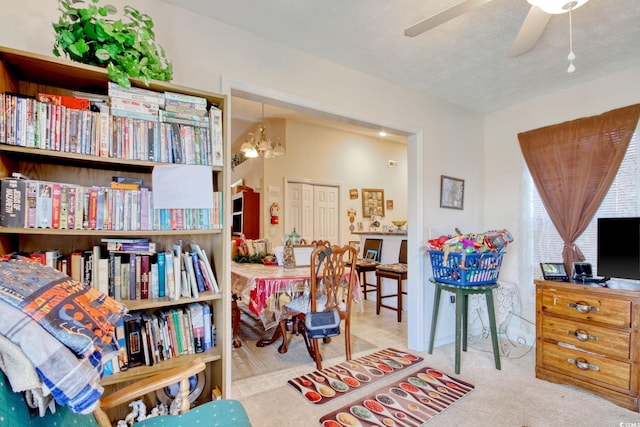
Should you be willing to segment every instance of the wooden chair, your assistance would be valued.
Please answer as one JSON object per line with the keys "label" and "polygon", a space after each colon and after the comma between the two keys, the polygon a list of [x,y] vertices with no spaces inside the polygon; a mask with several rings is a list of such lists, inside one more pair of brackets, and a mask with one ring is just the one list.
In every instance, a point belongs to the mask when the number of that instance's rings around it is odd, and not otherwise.
{"label": "wooden chair", "polygon": [[[336,245],[329,247],[320,244],[312,251],[310,263],[310,293],[308,297],[300,297],[290,302],[287,306],[298,314],[293,315],[296,332],[303,335],[310,355],[315,360],[317,369],[322,369],[322,359],[318,339],[309,339],[304,328],[306,313],[310,311],[326,311],[335,308],[339,310],[341,320],[344,324],[343,330],[345,345],[346,360],[351,360],[350,319],[357,274],[355,268],[349,268],[348,261],[357,255],[356,250],[353,246],[347,245],[341,247]],[[280,321],[281,327],[285,333],[284,321]],[[324,339],[325,344],[331,339]]]}
{"label": "wooden chair", "polygon": [[56,413],[48,413],[43,417],[31,417],[22,393],[14,393],[3,373],[0,370],[0,425],[41,427],[50,426],[111,427],[112,425],[106,412],[118,406],[127,404],[159,389],[180,383],[180,390],[177,395],[181,400],[179,415],[167,415],[150,418],[140,422],[144,427],[162,426],[166,427],[186,425],[205,424],[214,418],[223,425],[251,426],[250,421],[242,405],[237,400],[219,400],[206,403],[189,410],[189,378],[205,369],[206,365],[201,359],[195,358],[188,363],[162,372],[154,376],[148,377],[118,390],[100,399],[98,408],[94,410],[93,415],[84,415],[72,412],[66,407],[56,407]]}
{"label": "wooden chair", "polygon": [[[367,298],[367,293],[376,291],[376,284],[367,282],[367,272],[375,272],[378,265],[379,265],[381,258],[381,254],[383,239],[375,239],[367,238],[365,240],[362,254],[362,258],[357,259],[356,264],[356,270],[361,283],[362,291],[365,301]],[[369,254],[373,254],[373,256],[366,256]]]}
{"label": "wooden chair", "polygon": [[[380,315],[380,308],[383,307],[397,311],[397,321],[401,323],[402,315],[402,296],[407,294],[403,289],[403,281],[407,279],[407,240],[402,240],[399,253],[398,263],[392,264],[385,264],[379,265],[376,269],[376,314]],[[382,280],[385,278],[395,280],[397,284],[396,293],[383,295],[382,292]],[[397,305],[394,306],[382,304],[382,300],[391,297],[397,297]]]}

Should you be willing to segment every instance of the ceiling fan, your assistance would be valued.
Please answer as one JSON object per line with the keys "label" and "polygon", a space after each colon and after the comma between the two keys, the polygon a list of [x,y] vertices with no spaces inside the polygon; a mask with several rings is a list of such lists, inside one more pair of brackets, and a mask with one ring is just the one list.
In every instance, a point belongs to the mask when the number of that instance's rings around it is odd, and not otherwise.
{"label": "ceiling fan", "polygon": [[[544,31],[552,15],[569,12],[583,5],[589,0],[526,0],[532,5],[510,49],[507,54],[508,57],[517,57],[527,52],[533,48]],[[421,21],[405,29],[404,34],[409,37],[415,37],[435,27],[445,23],[457,17],[485,4],[492,0],[464,0],[458,4]]]}

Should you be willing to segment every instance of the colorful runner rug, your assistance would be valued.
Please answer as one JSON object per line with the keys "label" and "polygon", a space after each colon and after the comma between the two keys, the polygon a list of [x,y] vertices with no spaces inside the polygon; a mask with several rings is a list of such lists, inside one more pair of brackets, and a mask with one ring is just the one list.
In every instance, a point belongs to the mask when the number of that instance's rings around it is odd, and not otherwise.
{"label": "colorful runner rug", "polygon": [[301,393],[309,402],[316,404],[321,404],[360,388],[421,362],[424,358],[408,353],[388,348],[383,350],[379,350],[369,355],[343,362],[337,365],[291,379],[287,382]]}
{"label": "colorful runner rug", "polygon": [[328,414],[320,418],[320,422],[323,427],[361,426],[365,427],[374,426],[387,426],[410,427],[418,426],[447,409],[451,405],[473,390],[474,386],[429,367],[422,368],[394,383],[381,388],[365,397]]}

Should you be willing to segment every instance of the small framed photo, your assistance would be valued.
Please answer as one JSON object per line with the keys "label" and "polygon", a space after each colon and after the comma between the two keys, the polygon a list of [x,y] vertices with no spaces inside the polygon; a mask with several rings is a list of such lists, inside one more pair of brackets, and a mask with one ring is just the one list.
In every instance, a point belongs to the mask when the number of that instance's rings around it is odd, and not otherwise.
{"label": "small framed photo", "polygon": [[372,215],[378,217],[384,217],[385,213],[385,208],[384,189],[368,189],[362,188],[362,196],[363,218],[370,218]]}
{"label": "small framed photo", "polygon": [[394,204],[393,200],[388,199],[387,201],[386,199],[386,209],[389,210],[393,210],[394,208]]}
{"label": "small framed photo", "polygon": [[296,268],[299,267],[306,267],[310,266],[311,255],[316,245],[293,245],[293,250]]}
{"label": "small framed photo", "polygon": [[378,251],[376,250],[368,249],[364,257],[365,259],[370,260],[376,260]]}
{"label": "small framed photo", "polygon": [[358,191],[358,189],[349,189],[350,199],[357,199],[359,194]]}
{"label": "small framed photo", "polygon": [[458,209],[463,210],[464,194],[464,181],[465,180],[441,175],[441,183],[440,206],[442,208]]}

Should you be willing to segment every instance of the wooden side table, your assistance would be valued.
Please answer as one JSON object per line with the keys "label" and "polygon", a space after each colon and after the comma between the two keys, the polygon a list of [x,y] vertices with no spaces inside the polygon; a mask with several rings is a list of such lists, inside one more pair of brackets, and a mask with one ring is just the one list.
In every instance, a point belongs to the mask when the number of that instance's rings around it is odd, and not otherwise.
{"label": "wooden side table", "polygon": [[493,289],[499,288],[499,284],[493,284],[473,286],[462,286],[438,282],[432,278],[429,281],[435,284],[434,303],[428,351],[430,355],[433,350],[434,340],[440,300],[442,289],[455,295],[456,312],[455,339],[455,373],[460,374],[460,345],[462,340],[462,350],[466,352],[467,346],[468,296],[472,294],[484,294],[486,299],[491,336],[492,340],[494,357],[496,369],[501,370],[497,332],[493,298]]}

